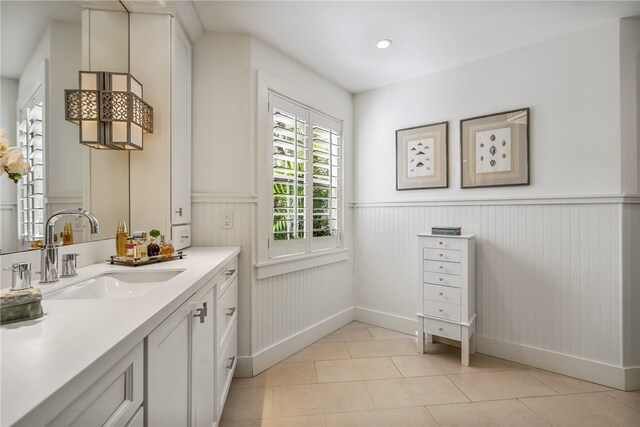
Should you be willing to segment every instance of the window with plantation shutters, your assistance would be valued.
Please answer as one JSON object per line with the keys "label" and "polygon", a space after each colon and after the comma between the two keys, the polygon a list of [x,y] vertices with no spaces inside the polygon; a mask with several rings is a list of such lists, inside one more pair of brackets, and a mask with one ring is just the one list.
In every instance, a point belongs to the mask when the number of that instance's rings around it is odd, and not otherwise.
{"label": "window with plantation shutters", "polygon": [[269,98],[270,123],[272,130],[272,184],[271,210],[273,231],[269,243],[269,256],[274,257],[339,247],[340,227],[340,215],[341,195],[340,176],[341,122],[314,110],[277,95],[270,93]]}

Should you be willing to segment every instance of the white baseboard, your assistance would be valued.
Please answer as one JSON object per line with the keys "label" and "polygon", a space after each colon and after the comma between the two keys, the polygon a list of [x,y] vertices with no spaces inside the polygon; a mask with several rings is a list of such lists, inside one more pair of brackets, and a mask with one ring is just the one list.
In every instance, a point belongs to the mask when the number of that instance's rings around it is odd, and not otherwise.
{"label": "white baseboard", "polygon": [[360,307],[354,307],[355,315],[355,320],[399,332],[417,336],[417,318],[409,318],[395,315],[388,313],[373,310]]}
{"label": "white baseboard", "polygon": [[277,343],[272,345],[256,354],[252,358],[252,370],[254,376],[297,352],[339,328],[354,320],[354,309],[351,307],[330,317]]}
{"label": "white baseboard", "polygon": [[631,390],[640,387],[640,367],[625,368],[542,349],[498,340],[478,335],[476,339],[476,352],[520,363],[588,381],[623,390]]}

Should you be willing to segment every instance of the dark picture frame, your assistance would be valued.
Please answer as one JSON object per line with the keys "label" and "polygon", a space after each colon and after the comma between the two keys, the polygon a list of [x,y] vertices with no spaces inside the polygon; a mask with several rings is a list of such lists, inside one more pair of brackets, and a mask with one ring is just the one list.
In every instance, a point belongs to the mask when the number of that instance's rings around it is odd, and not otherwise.
{"label": "dark picture frame", "polygon": [[530,110],[529,107],[465,119],[460,121],[461,172],[461,188],[468,188],[525,185],[529,185],[529,134]]}
{"label": "dark picture frame", "polygon": [[435,188],[448,188],[448,121],[396,130],[396,190],[426,189]]}

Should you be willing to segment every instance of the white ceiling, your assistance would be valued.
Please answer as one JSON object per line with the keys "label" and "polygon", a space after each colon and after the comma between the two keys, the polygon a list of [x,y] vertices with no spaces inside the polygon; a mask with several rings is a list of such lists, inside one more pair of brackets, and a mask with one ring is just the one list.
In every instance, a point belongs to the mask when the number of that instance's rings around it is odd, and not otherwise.
{"label": "white ceiling", "polygon": [[[593,2],[572,1],[566,2],[542,1],[490,2],[481,1],[467,2],[396,1],[388,2],[362,1],[349,2],[335,1],[217,1],[195,0],[195,6],[205,31],[244,33],[255,35],[346,89],[355,93],[415,77],[586,28],[617,18],[640,15],[640,1],[617,2],[613,1]],[[392,38],[394,45],[386,50],[379,50],[374,46],[380,38]]]}

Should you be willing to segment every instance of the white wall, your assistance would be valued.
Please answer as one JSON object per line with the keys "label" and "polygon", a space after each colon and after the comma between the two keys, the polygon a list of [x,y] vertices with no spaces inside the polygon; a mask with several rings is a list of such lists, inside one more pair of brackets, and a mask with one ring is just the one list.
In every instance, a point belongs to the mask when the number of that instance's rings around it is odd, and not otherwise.
{"label": "white wall", "polygon": [[640,194],[640,18],[629,18],[620,20],[620,58],[621,110],[621,133],[622,193],[629,194]]}
{"label": "white wall", "polygon": [[[239,375],[249,375],[265,368],[291,352],[307,338],[323,327],[335,328],[349,316],[352,302],[352,265],[350,261],[270,278],[259,282],[255,275],[256,244],[267,244],[257,240],[258,182],[260,178],[257,174],[257,108],[268,108],[259,104],[257,77],[259,71],[281,80],[323,102],[330,103],[346,113],[344,118],[346,154],[345,161],[351,161],[352,100],[350,94],[317,74],[261,41],[245,35],[206,33],[193,47],[193,211],[192,232],[194,245],[241,245],[239,296]],[[221,217],[225,214],[233,215],[233,230],[221,230]],[[333,295],[323,301],[311,297],[315,293]],[[264,325],[272,321],[283,326],[265,329]],[[349,195],[351,190],[351,175],[345,178]],[[296,292],[310,298],[293,299]],[[288,326],[277,323],[279,319],[287,319]],[[346,227],[351,228],[350,215]]]}
{"label": "white wall", "polygon": [[[621,121],[621,102],[630,103],[623,92],[632,85],[620,68],[635,58],[621,58],[621,22],[613,22],[358,95],[354,99],[356,234],[356,316],[407,331],[415,331],[418,277],[415,271],[415,234],[436,225],[460,225],[465,232],[477,234],[476,274],[479,351],[619,387],[640,386],[637,347],[638,327],[628,327],[637,321],[637,271],[628,257],[637,257],[637,234],[622,232],[637,223],[637,198],[622,197],[624,177],[637,177],[637,165],[630,163],[626,172],[621,168],[621,157],[632,151],[634,134],[622,132],[638,125]],[[459,119],[530,106],[530,186],[460,189]],[[395,129],[449,120],[449,189],[395,191]],[[623,26],[622,33],[629,37],[636,33]],[[621,259],[628,260],[623,273]]]}
{"label": "white wall", "polygon": [[[355,98],[355,139],[358,156],[355,166],[356,201],[425,200],[441,198],[512,197],[562,195],[620,194],[620,95],[619,26],[616,22],[522,48],[397,84],[359,94]],[[459,119],[530,106],[530,186],[506,187],[460,190]],[[449,120],[449,189],[395,192],[395,129]]]}
{"label": "white wall", "polygon": [[[9,180],[5,174],[0,177],[0,252],[6,253],[17,249],[17,199],[16,184]],[[18,80],[2,77],[0,80],[0,127],[4,129],[10,145],[16,145],[16,107],[18,92]]]}

